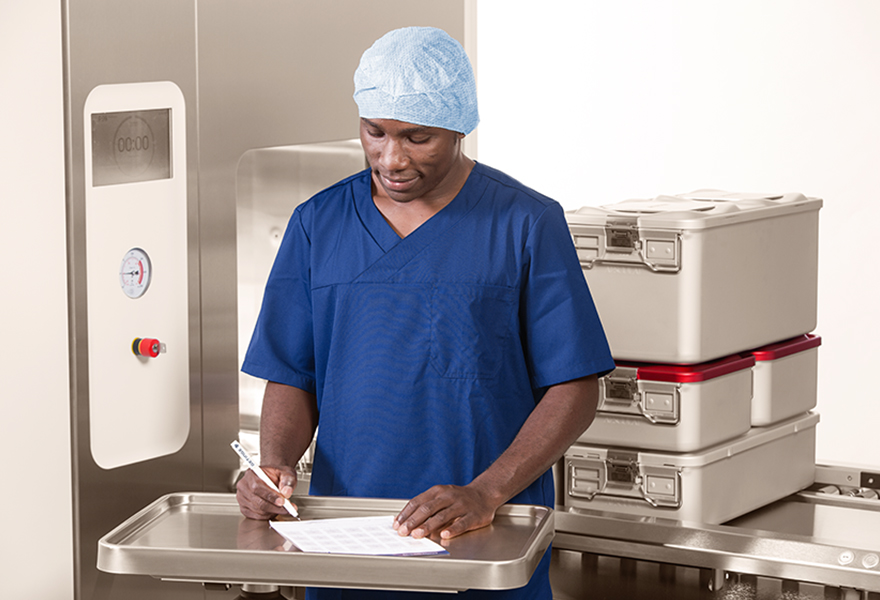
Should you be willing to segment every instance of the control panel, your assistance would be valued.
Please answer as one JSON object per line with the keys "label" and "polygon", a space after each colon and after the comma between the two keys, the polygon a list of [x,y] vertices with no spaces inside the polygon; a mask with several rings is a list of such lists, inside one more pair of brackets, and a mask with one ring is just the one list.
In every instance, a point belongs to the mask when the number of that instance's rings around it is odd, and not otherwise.
{"label": "control panel", "polygon": [[86,241],[90,443],[93,458],[101,468],[110,469],[174,453],[182,448],[190,431],[188,299],[186,126],[184,95],[173,82],[104,85],[94,88],[86,99],[84,111]]}

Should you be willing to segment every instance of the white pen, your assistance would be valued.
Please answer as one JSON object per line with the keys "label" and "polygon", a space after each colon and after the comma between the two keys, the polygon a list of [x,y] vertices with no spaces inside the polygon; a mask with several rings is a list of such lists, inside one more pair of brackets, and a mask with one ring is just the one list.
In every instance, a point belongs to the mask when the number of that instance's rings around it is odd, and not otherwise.
{"label": "white pen", "polygon": [[[280,494],[280,491],[274,482],[268,476],[254,461],[247,451],[241,445],[236,439],[230,443],[232,447],[254,473],[273,490]],[[294,517],[300,519],[297,510],[289,500],[285,498],[283,507]]]}

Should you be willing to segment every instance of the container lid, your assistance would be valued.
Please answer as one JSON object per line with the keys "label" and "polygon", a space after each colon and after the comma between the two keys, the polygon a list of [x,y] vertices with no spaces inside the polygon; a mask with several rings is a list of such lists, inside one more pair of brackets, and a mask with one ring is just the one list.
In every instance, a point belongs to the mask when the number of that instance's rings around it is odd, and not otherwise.
{"label": "container lid", "polygon": [[[685,453],[632,450],[640,467],[649,466],[675,467],[679,469],[688,468],[700,468],[732,457],[754,448],[768,444],[777,440],[803,432],[807,435],[815,435],[814,429],[820,420],[819,413],[808,412],[770,426],[750,428],[747,432],[735,438],[698,451]],[[604,458],[611,449],[620,450],[621,448],[575,443],[566,453],[566,457],[593,457]]]}
{"label": "container lid", "polygon": [[642,228],[665,229],[700,229],[765,218],[772,212],[772,216],[820,209],[823,200],[816,198],[809,198],[799,193],[773,194],[751,193],[734,193],[711,189],[703,189],[680,195],[663,195],[650,199],[632,199],[608,205],[583,207],[566,213],[568,224],[597,225],[604,226],[607,222],[634,221]]}
{"label": "container lid", "polygon": [[717,360],[698,364],[688,365],[651,364],[628,362],[615,362],[618,367],[636,368],[638,380],[644,380],[683,383],[701,382],[742,370],[750,368],[755,365],[755,357],[749,353],[745,355],[733,355]]}
{"label": "container lid", "polygon": [[801,432],[808,432],[816,427],[820,419],[819,413],[809,412],[767,427],[753,427],[744,434],[738,437],[703,450],[682,454],[639,452],[639,464],[648,465],[656,464],[671,465],[681,468],[689,467],[694,468],[702,467],[737,455],[746,451]]}
{"label": "container lid", "polygon": [[765,346],[751,351],[750,354],[754,356],[756,361],[760,362],[774,360],[821,346],[821,337],[811,334],[806,334],[797,337]]}

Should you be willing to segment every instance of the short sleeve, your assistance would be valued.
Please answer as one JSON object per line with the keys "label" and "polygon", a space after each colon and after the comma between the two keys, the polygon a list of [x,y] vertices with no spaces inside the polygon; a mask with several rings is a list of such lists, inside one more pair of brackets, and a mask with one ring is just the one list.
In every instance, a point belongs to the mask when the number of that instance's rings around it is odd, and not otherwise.
{"label": "short sleeve", "polygon": [[296,387],[314,393],[316,388],[314,330],[313,326],[310,279],[310,241],[302,221],[301,206],[292,215],[268,279],[259,316],[241,370],[253,376]]}
{"label": "short sleeve", "polygon": [[537,220],[528,235],[525,251],[526,264],[521,295],[521,329],[523,333],[526,358],[533,387],[541,388],[593,374],[603,375],[615,368],[606,337],[576,254],[561,206],[553,201]]}

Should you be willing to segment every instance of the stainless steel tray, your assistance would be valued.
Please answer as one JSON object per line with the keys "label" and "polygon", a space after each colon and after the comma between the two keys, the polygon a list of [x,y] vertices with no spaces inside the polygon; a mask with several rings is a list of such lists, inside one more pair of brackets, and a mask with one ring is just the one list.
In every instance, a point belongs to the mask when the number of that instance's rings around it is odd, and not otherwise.
{"label": "stainless steel tray", "polygon": [[[466,534],[444,543],[449,554],[433,556],[373,556],[312,554],[283,549],[284,539],[265,522],[246,519],[241,515],[234,494],[177,493],[162,497],[121,524],[99,541],[97,567],[107,573],[144,575],[178,581],[456,592],[468,589],[510,589],[523,586],[528,582],[554,535],[554,512],[547,507],[528,505],[506,505],[499,509],[492,525]],[[303,519],[313,519],[397,514],[406,502],[398,500],[302,496],[293,498]]]}

